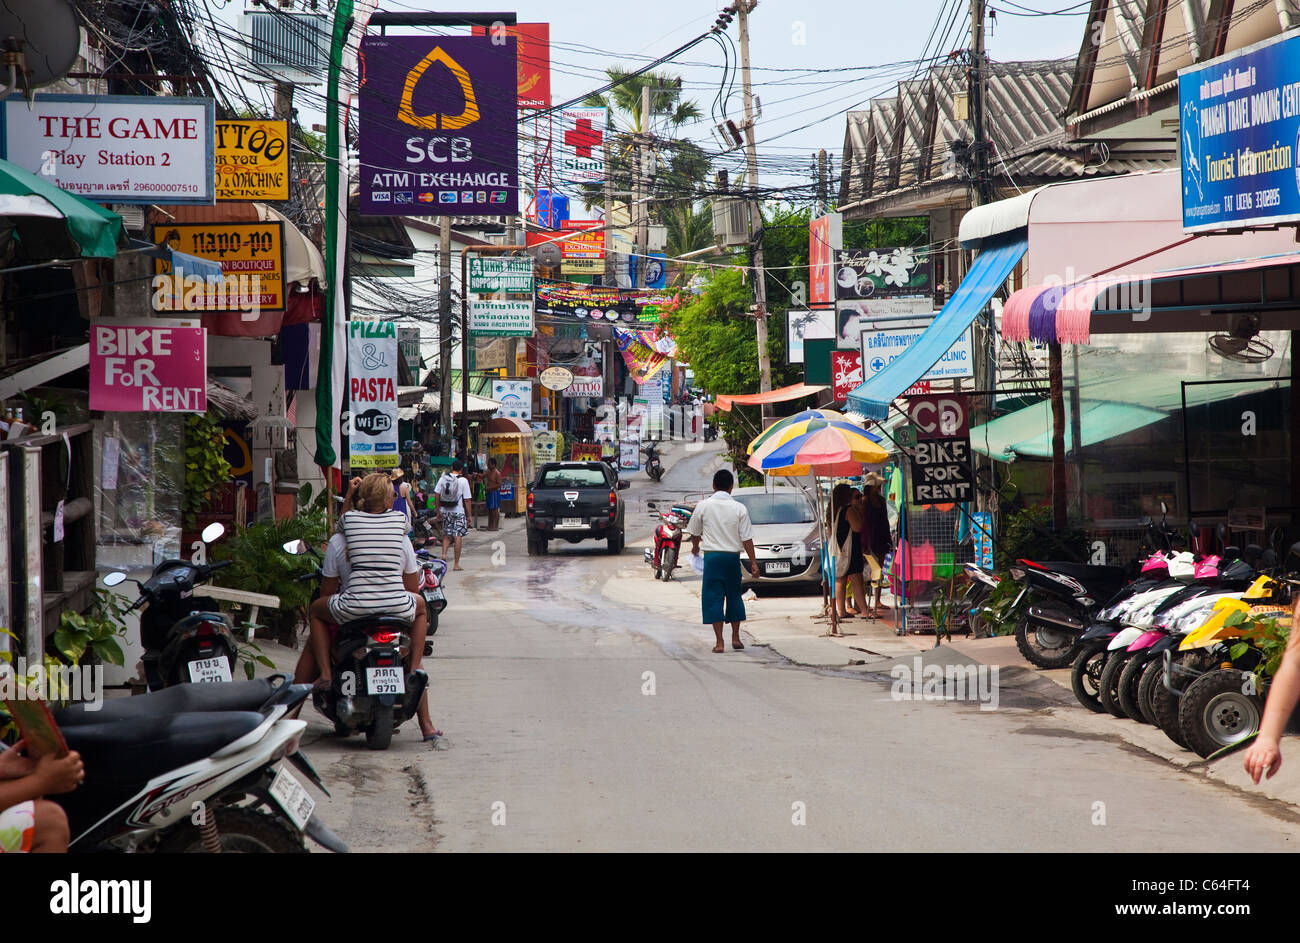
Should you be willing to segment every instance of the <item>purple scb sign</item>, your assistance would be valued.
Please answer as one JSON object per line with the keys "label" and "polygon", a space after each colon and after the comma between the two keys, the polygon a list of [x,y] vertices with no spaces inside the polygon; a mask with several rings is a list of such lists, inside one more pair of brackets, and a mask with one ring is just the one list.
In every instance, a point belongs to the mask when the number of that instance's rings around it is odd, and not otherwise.
{"label": "purple scb sign", "polygon": [[517,82],[516,39],[487,36],[368,36],[361,43],[360,134],[360,212],[369,215],[450,216],[467,215],[512,215],[518,211]]}

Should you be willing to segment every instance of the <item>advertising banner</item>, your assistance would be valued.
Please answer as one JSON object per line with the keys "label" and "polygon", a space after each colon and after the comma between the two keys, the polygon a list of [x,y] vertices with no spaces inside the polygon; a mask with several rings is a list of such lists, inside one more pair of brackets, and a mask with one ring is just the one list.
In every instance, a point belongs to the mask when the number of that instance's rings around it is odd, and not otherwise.
{"label": "advertising banner", "polygon": [[600,274],[604,272],[605,239],[604,223],[599,220],[564,220],[561,227],[565,237],[560,243],[562,260],[560,268],[561,274]]}
{"label": "advertising banner", "polygon": [[604,144],[607,121],[607,109],[602,107],[563,109],[560,114],[560,135],[555,145],[559,155],[555,165],[560,180],[566,183],[589,184],[602,182],[606,175]]}
{"label": "advertising banner", "polygon": [[215,138],[215,174],[216,200],[221,201],[252,201],[283,202],[289,199],[289,135],[287,122],[270,120],[216,121]]}
{"label": "advertising banner", "polygon": [[512,215],[518,212],[517,67],[515,38],[484,36],[369,36],[361,42],[360,133],[360,212],[366,215]]}
{"label": "advertising banner", "polygon": [[533,447],[534,467],[539,467],[544,463],[558,461],[562,455],[564,438],[562,434],[556,431],[544,428],[533,435]]}
{"label": "advertising banner", "polygon": [[418,385],[421,378],[420,329],[416,327],[412,328],[398,327],[398,340],[399,350],[407,366],[411,376]]}
{"label": "advertising banner", "polygon": [[881,318],[880,326],[914,323],[909,321],[889,320],[909,315],[933,316],[932,299],[924,297],[914,298],[889,298],[838,302],[835,311],[837,348],[855,350],[860,349],[860,337],[863,332],[873,326],[873,318]]}
{"label": "advertising banner", "polygon": [[842,246],[842,216],[836,212],[810,220],[810,267],[809,304],[814,307],[833,305],[835,300],[835,275],[834,266],[835,254]]}
{"label": "advertising banner", "polygon": [[1300,33],[1293,31],[1178,72],[1183,229],[1188,232],[1278,224],[1300,220],[1300,78]]}
{"label": "advertising banner", "polygon": [[862,361],[860,351],[835,350],[831,354],[833,395],[836,401],[844,400],[852,390],[861,385],[863,381]]}
{"label": "advertising banner", "polygon": [[[901,355],[922,336],[930,323],[929,319],[912,322],[887,322],[890,326],[873,329],[869,326],[861,335],[860,349],[862,354],[863,380],[869,380]],[[968,329],[930,370],[921,377],[920,381],[948,380],[974,376],[974,356],[970,329]]]}
{"label": "advertising banner", "polygon": [[836,330],[834,309],[828,308],[818,309],[788,309],[787,314],[787,364],[803,363],[805,359],[804,348],[804,339],[834,339]]}
{"label": "advertising banner", "polygon": [[505,336],[528,337],[534,334],[534,316],[532,302],[528,300],[471,296],[469,300],[469,328],[472,334],[487,336]]}
{"label": "advertising banner", "polygon": [[656,349],[653,336],[646,332],[631,330],[623,330],[616,327],[613,330],[615,340],[630,374],[636,383],[644,383],[654,376],[669,362],[670,358]]}
{"label": "advertising banner", "polygon": [[38,94],[30,106],[24,96],[11,96],[2,103],[4,158],[49,182],[92,201],[126,204],[212,204],[214,200],[214,106],[211,99],[172,97],[53,95]]}
{"label": "advertising banner", "polygon": [[596,319],[617,320],[622,310],[634,311],[629,301],[627,308],[618,288],[585,285],[578,283],[538,280],[535,298],[535,308],[538,313]]}
{"label": "advertising banner", "polygon": [[589,358],[582,358],[574,365],[573,370],[574,375],[572,383],[562,391],[561,395],[566,398],[587,397],[603,397],[603,378],[600,373],[600,367],[598,362]]}
{"label": "advertising banner", "polygon": [[844,300],[907,296],[926,296],[928,305],[933,293],[931,256],[926,250],[907,247],[839,251],[836,256],[835,289],[837,299]]}
{"label": "advertising banner", "polygon": [[971,456],[967,397],[959,393],[912,397],[906,402],[909,420],[916,429],[917,441],[911,456],[913,502],[917,504],[961,503],[974,500],[974,478]]}
{"label": "advertising banner", "polygon": [[93,410],[111,412],[206,412],[206,331],[200,327],[170,325],[161,321],[113,319],[91,322],[89,407]]}
{"label": "advertising banner", "polygon": [[600,461],[602,456],[602,449],[600,443],[574,443],[571,448],[572,461]]}
{"label": "advertising banner", "polygon": [[[650,252],[645,262],[647,267],[644,285],[644,289],[661,290],[666,288],[667,280],[667,268],[666,253],[660,252]],[[629,284],[635,286],[639,266],[641,259],[636,255],[627,255]]]}
{"label": "advertising banner", "polygon": [[471,292],[490,294],[500,292],[532,295],[534,288],[533,261],[527,257],[492,257],[470,256],[468,266]]}
{"label": "advertising banner", "polygon": [[393,468],[399,465],[397,400],[398,346],[395,322],[353,320],[348,322],[348,371],[350,382],[351,429],[349,433],[349,460],[352,468]]}
{"label": "advertising banner", "polygon": [[201,292],[196,284],[184,285],[183,272],[174,272],[170,262],[155,259],[155,274],[172,277],[171,290],[154,292],[155,310],[216,312],[245,310],[256,307],[263,311],[285,310],[286,301],[284,277],[285,266],[283,222],[154,225],[153,242],[165,243],[180,252],[221,264],[223,279],[221,283],[203,283]]}
{"label": "advertising banner", "polygon": [[538,108],[547,108],[551,107],[550,74],[549,23],[522,23],[522,24],[494,26],[489,34],[487,26],[473,26],[473,35],[490,35],[499,39],[505,36],[515,37],[518,63],[517,68],[518,99],[517,107],[521,109]]}
{"label": "advertising banner", "polygon": [[515,418],[529,421],[532,417],[533,385],[531,380],[492,380],[492,398],[503,404],[494,415],[495,418]]}

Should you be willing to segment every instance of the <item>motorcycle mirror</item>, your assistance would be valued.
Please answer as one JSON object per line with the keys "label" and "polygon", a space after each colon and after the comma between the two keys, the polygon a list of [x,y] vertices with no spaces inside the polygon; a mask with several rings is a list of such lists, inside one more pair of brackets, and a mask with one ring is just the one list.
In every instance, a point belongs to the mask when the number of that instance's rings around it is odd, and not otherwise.
{"label": "motorcycle mirror", "polygon": [[102,581],[105,586],[113,587],[125,582],[128,578],[126,573],[119,571],[114,571],[105,575]]}
{"label": "motorcycle mirror", "polygon": [[1160,507],[1163,515],[1167,514],[1168,508],[1166,502],[1162,499],[1160,502]]}
{"label": "motorcycle mirror", "polygon": [[1300,542],[1296,542],[1290,547],[1288,555],[1300,557]]}
{"label": "motorcycle mirror", "polygon": [[302,540],[295,540],[283,544],[283,548],[288,554],[297,555],[305,554],[308,550],[307,544]]}
{"label": "motorcycle mirror", "polygon": [[219,522],[214,522],[205,527],[201,534],[201,540],[205,543],[211,543],[218,539],[225,533],[225,526]]}

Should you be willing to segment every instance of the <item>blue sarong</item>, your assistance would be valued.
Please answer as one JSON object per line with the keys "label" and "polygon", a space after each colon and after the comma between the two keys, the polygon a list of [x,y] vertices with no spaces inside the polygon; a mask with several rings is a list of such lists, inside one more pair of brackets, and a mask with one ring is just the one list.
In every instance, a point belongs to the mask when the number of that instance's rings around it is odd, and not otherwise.
{"label": "blue sarong", "polygon": [[738,553],[712,551],[703,553],[704,563],[701,592],[703,623],[709,625],[720,622],[740,622],[747,619],[742,595],[743,589],[740,557]]}
{"label": "blue sarong", "polygon": [[485,501],[487,510],[497,510],[500,508],[501,500],[499,489],[488,489],[485,493]]}

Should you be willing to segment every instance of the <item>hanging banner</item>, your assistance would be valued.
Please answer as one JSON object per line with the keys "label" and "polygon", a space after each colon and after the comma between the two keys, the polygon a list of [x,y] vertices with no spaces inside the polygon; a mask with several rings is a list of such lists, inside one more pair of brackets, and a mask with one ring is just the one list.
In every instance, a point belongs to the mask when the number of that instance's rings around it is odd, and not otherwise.
{"label": "hanging banner", "polygon": [[560,114],[560,136],[555,145],[559,155],[555,165],[559,179],[565,183],[590,184],[603,182],[606,173],[604,145],[607,121],[607,109],[602,107],[563,109]]}
{"label": "hanging banner", "polygon": [[917,440],[911,455],[913,504],[956,503],[973,501],[975,493],[969,434],[969,415],[967,397],[961,394],[936,394],[927,396],[912,396],[907,401],[908,418],[916,429]]}
{"label": "hanging banner", "polygon": [[644,383],[656,374],[669,362],[670,358],[654,349],[654,338],[645,333],[632,330],[623,330],[616,327],[613,330],[615,340],[630,374],[636,383]]}
{"label": "hanging banner", "polygon": [[532,419],[533,385],[531,380],[492,380],[492,399],[502,403],[493,418],[515,418],[527,421]]}
{"label": "hanging banner", "polygon": [[283,311],[286,305],[284,282],[285,259],[284,223],[277,221],[253,223],[171,224],[153,226],[153,242],[166,245],[180,252],[218,263],[224,276],[222,282],[187,283],[179,263],[174,269],[170,262],[155,260],[155,274],[168,277],[169,283],[154,293],[154,310],[217,312],[256,309],[263,311]]}
{"label": "hanging banner", "polygon": [[10,96],[3,103],[3,158],[63,189],[93,201],[124,204],[210,204],[214,203],[214,107],[212,99],[172,97],[61,95],[37,94],[30,105],[23,95]]}
{"label": "hanging banner", "polygon": [[89,356],[89,406],[91,410],[110,412],[206,412],[206,332],[202,327],[176,326],[161,321],[113,319],[92,322]]}
{"label": "hanging banner", "polygon": [[[667,278],[667,270],[666,253],[660,252],[650,252],[645,260],[646,268],[646,274],[643,288],[653,290],[662,290],[666,288]],[[637,273],[641,259],[636,255],[629,255],[627,257],[629,285],[635,285],[637,280]]]}
{"label": "hanging banner", "polygon": [[552,366],[540,372],[539,381],[543,387],[554,392],[561,392],[571,385],[574,379],[573,371],[561,366]]}
{"label": "hanging banner", "polygon": [[365,215],[453,216],[462,215],[512,215],[518,212],[517,63],[515,38],[508,36],[369,36],[361,42],[360,135],[360,212]]}
{"label": "hanging banner", "polygon": [[812,307],[833,305],[835,300],[835,279],[834,264],[835,252],[842,248],[842,215],[837,213],[831,213],[814,219],[810,223],[809,258],[809,303]]}
{"label": "hanging banner", "polygon": [[1281,224],[1300,220],[1300,34],[1291,31],[1210,61],[1178,71],[1183,230],[1187,232]]}
{"label": "hanging banner", "polygon": [[350,465],[354,468],[390,468],[398,466],[400,459],[398,448],[397,359],[399,355],[395,322],[353,320],[348,322],[348,370],[350,381],[351,430],[349,434]]}
{"label": "hanging banner", "polygon": [[287,121],[260,120],[216,121],[215,140],[215,184],[217,201],[253,201],[282,202],[289,200],[289,134]]}
{"label": "hanging banner", "polygon": [[907,296],[925,296],[927,309],[932,305],[929,299],[933,296],[931,256],[926,250],[907,247],[896,247],[870,250],[846,250],[836,253],[835,290],[837,299],[844,300]]}
{"label": "hanging banner", "polygon": [[535,308],[538,313],[604,320],[617,320],[622,310],[634,310],[630,303],[626,309],[619,289],[565,282],[553,282],[538,279],[535,298]]}
{"label": "hanging banner", "polygon": [[845,400],[852,390],[861,385],[863,381],[862,361],[860,351],[835,350],[831,352],[831,359],[833,394],[835,401]]}
{"label": "hanging banner", "polygon": [[469,328],[472,334],[484,336],[506,336],[529,337],[534,334],[534,315],[532,302],[528,300],[514,300],[505,298],[471,296],[469,300]]}
{"label": "hanging banner", "polygon": [[521,23],[521,24],[493,26],[489,35],[487,26],[473,26],[472,31],[475,36],[490,35],[499,39],[508,36],[516,39],[518,65],[517,70],[518,99],[516,107],[523,109],[551,107],[549,23]]}

